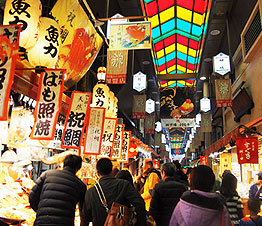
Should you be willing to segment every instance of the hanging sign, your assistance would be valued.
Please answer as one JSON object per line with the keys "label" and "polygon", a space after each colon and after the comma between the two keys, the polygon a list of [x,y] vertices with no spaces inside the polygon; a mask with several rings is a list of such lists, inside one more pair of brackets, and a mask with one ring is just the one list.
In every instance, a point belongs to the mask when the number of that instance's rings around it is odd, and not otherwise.
{"label": "hanging sign", "polygon": [[44,140],[53,140],[55,132],[56,125],[60,110],[62,102],[62,98],[64,81],[64,76],[65,70],[59,69],[45,69],[45,71],[41,73],[40,77],[39,84],[36,107],[34,113],[34,124],[31,135],[31,139]]}
{"label": "hanging sign", "polygon": [[155,116],[153,115],[149,115],[151,116],[146,116],[145,123],[145,134],[154,134],[155,132]]}
{"label": "hanging sign", "polygon": [[114,140],[113,147],[112,155],[111,158],[114,159],[119,159],[121,158],[122,146],[123,142],[123,138],[124,124],[117,124]]}
{"label": "hanging sign", "polygon": [[112,156],[112,152],[114,141],[116,130],[117,123],[117,119],[115,118],[105,118],[104,121],[103,133],[102,137],[101,148],[101,152],[99,157],[105,157],[109,158]]}
{"label": "hanging sign", "polygon": [[253,163],[257,164],[258,162],[258,137],[240,137],[236,138],[236,143],[238,159],[239,164],[248,163]]}
{"label": "hanging sign", "polygon": [[146,89],[146,85],[147,83],[146,78],[146,74],[141,73],[143,72],[138,72],[137,74],[133,75],[133,89],[139,92],[140,92]]}
{"label": "hanging sign", "polygon": [[219,74],[224,75],[229,72],[230,72],[230,57],[227,55],[223,53],[220,53],[214,57],[213,62],[214,72],[218,73]]}
{"label": "hanging sign", "polygon": [[151,22],[147,21],[141,21],[137,22],[132,22],[115,24],[111,24],[110,44],[109,48],[112,49],[118,50],[123,49],[151,49]]}
{"label": "hanging sign", "polygon": [[148,99],[146,102],[146,112],[149,114],[153,113],[155,110],[155,101],[151,99]]}
{"label": "hanging sign", "polygon": [[[124,23],[128,22],[127,19],[111,19],[113,20],[108,20],[107,23],[107,39],[110,39],[111,29],[111,24],[118,24],[124,22]],[[120,14],[118,13],[113,16],[110,18],[119,18],[124,17]]]}
{"label": "hanging sign", "polygon": [[123,142],[122,147],[121,158],[118,160],[125,163],[129,162],[128,161],[128,155],[129,147],[130,143],[131,133],[130,131],[123,131]]}
{"label": "hanging sign", "polygon": [[212,132],[212,123],[211,114],[209,113],[203,113],[205,114],[201,114],[201,132]]}
{"label": "hanging sign", "polygon": [[211,110],[211,106],[210,99],[206,97],[202,97],[204,98],[200,99],[200,111],[207,112]]}
{"label": "hanging sign", "polygon": [[122,50],[116,51],[108,49],[107,52],[107,68],[106,79],[106,83],[111,84],[125,84],[126,82],[127,67],[128,55],[128,51],[126,50]]}
{"label": "hanging sign", "polygon": [[161,119],[161,124],[163,128],[174,127],[194,127],[195,125],[195,119],[193,118],[181,118],[179,119]]}
{"label": "hanging sign", "polygon": [[52,143],[52,147],[55,148],[61,148],[62,141],[62,137],[64,128],[64,126],[61,126],[57,124],[56,127],[54,138],[53,142],[49,142]]}
{"label": "hanging sign", "polygon": [[146,107],[146,95],[133,95],[133,105],[132,118],[135,119],[145,119],[146,115],[145,109]]}
{"label": "hanging sign", "polygon": [[155,146],[159,146],[160,147],[162,143],[162,133],[155,133],[155,137],[154,142],[155,140]]}
{"label": "hanging sign", "polygon": [[216,100],[216,106],[219,107],[232,107],[232,92],[231,83],[231,79],[216,79],[215,82]]}
{"label": "hanging sign", "polygon": [[230,170],[232,173],[232,157],[231,153],[223,153],[221,154],[220,155],[220,175],[222,175],[225,170]]}
{"label": "hanging sign", "polygon": [[92,93],[74,91],[71,96],[71,100],[68,112],[66,119],[65,126],[62,139],[63,141],[61,146],[62,148],[66,148],[79,149],[81,144],[82,139],[86,122],[86,117],[89,105],[90,105],[91,97]]}
{"label": "hanging sign", "polygon": [[8,117],[8,105],[9,97],[12,85],[14,78],[16,55],[15,51],[17,51],[19,47],[19,36],[21,28],[21,26],[15,25],[8,25],[6,26],[4,25],[0,26],[0,120],[2,121],[6,121]]}
{"label": "hanging sign", "polygon": [[105,109],[103,108],[91,107],[90,110],[87,126],[86,130],[84,146],[84,154],[96,155],[100,155],[100,150],[102,138],[104,121],[105,113]]}
{"label": "hanging sign", "polygon": [[208,162],[208,156],[200,156],[200,165],[204,165],[208,166],[209,165]]}
{"label": "hanging sign", "polygon": [[92,101],[92,105],[96,107],[105,108],[106,110],[108,109],[109,101],[110,90],[108,86],[103,82],[105,81],[98,81],[96,85],[94,86],[93,90]]}

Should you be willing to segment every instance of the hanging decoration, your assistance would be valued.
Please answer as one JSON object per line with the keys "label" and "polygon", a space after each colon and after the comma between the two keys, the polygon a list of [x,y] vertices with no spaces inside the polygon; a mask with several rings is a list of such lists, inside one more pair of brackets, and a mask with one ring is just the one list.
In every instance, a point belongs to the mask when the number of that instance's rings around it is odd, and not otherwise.
{"label": "hanging decoration", "polygon": [[23,47],[26,49],[32,48],[36,43],[38,39],[38,33],[39,19],[41,15],[42,11],[42,7],[41,2],[40,0],[26,0],[22,1],[14,0],[6,0],[4,11],[4,15],[3,24],[6,25],[17,24],[21,24],[21,31],[19,43],[19,46]]}
{"label": "hanging decoration", "polygon": [[232,173],[232,157],[231,153],[223,153],[221,154],[220,155],[220,175],[222,175],[225,170],[230,170]]}
{"label": "hanging decoration", "polygon": [[206,132],[212,132],[212,121],[211,114],[209,113],[202,113],[201,116],[201,130],[202,134],[204,132],[208,133]]}
{"label": "hanging decoration", "polygon": [[146,115],[145,124],[145,133],[148,134],[154,134],[155,132],[155,116],[153,115],[148,115],[147,117]]}
{"label": "hanging decoration", "polygon": [[116,129],[114,140],[112,154],[111,158],[114,159],[120,159],[121,157],[122,148],[123,140],[123,133],[125,125],[123,124],[117,124]]}
{"label": "hanging decoration", "polygon": [[209,165],[208,162],[208,156],[200,156],[200,165],[204,165],[208,166]]}
{"label": "hanging decoration", "polygon": [[106,83],[111,84],[125,84],[126,82],[127,65],[128,57],[128,50],[125,50],[113,51],[109,49],[107,51],[107,66]]}
{"label": "hanging decoration", "polygon": [[148,99],[146,102],[146,112],[149,114],[153,113],[155,110],[155,101],[151,99]]}
{"label": "hanging decoration", "polygon": [[154,138],[155,144],[155,146],[159,146],[160,147],[162,143],[162,133],[161,132],[159,133],[155,133],[155,138],[154,136],[155,140]]}
{"label": "hanging decoration", "polygon": [[232,107],[232,92],[231,83],[231,79],[216,79],[215,81],[216,99],[216,106],[219,107]]}
{"label": "hanging decoration", "polygon": [[130,144],[131,132],[129,131],[123,131],[123,137],[122,150],[121,157],[118,161],[126,163],[128,162],[128,157],[129,159],[128,153]]}
{"label": "hanging decoration", "polygon": [[238,163],[240,164],[249,163],[258,164],[258,137],[239,137],[237,138],[236,139],[236,143],[238,159]]}
{"label": "hanging decoration", "polygon": [[224,75],[231,71],[230,66],[230,57],[227,55],[223,53],[219,53],[218,55],[214,56],[213,61],[213,66],[214,72],[219,73],[217,74]]}
{"label": "hanging decoration", "polygon": [[115,118],[105,118],[104,123],[102,139],[101,146],[101,152],[99,157],[105,157],[109,158],[112,156],[114,140],[115,136],[117,123],[117,119]]}
{"label": "hanging decoration", "polygon": [[135,119],[145,119],[146,117],[146,111],[145,113],[146,107],[146,95],[133,95],[133,103],[132,118]]}
{"label": "hanging decoration", "polygon": [[39,35],[38,39],[36,43],[32,48],[28,49],[28,59],[30,63],[33,67],[40,66],[48,68],[51,68],[55,66],[58,59],[60,42],[60,29],[58,23],[54,20],[50,18],[45,17],[41,17],[40,20]]}
{"label": "hanging decoration", "polygon": [[16,60],[16,52],[19,48],[19,38],[21,27],[21,25],[4,25],[0,26],[0,120],[2,121],[6,121],[8,117],[9,101],[9,97],[11,89],[12,84],[14,79],[15,66]]}
{"label": "hanging decoration", "polygon": [[96,155],[100,155],[102,137],[103,133],[104,122],[105,114],[105,108],[92,107],[91,106],[86,129],[86,131],[84,145],[84,154]]}
{"label": "hanging decoration", "polygon": [[143,72],[139,72],[133,75],[133,89],[139,92],[140,92],[146,89],[147,85],[147,78],[146,74],[141,73]]}
{"label": "hanging decoration", "polygon": [[138,144],[139,140],[133,137],[131,137],[130,142],[129,148],[129,152],[128,154],[129,158],[135,158],[137,155],[138,151],[137,147],[138,149],[139,143]]}
{"label": "hanging decoration", "polygon": [[64,82],[64,76],[65,70],[59,69],[45,69],[45,71],[41,73],[39,83],[38,93],[37,98],[37,102],[34,113],[34,124],[31,135],[31,139],[44,140],[53,140],[55,132],[56,125],[58,118],[62,102],[62,98]]}
{"label": "hanging decoration", "polygon": [[103,80],[99,80],[97,84],[95,85],[93,89],[92,102],[92,106],[95,107],[99,107],[107,109],[108,107],[108,102],[110,91],[109,87],[105,84]]}
{"label": "hanging decoration", "polygon": [[84,92],[74,91],[71,96],[71,100],[68,112],[66,119],[64,131],[63,132],[62,143],[61,147],[66,148],[79,149],[81,144],[82,138],[84,133],[84,129],[86,124],[86,116],[88,113],[88,109],[90,104],[91,98],[92,93]]}

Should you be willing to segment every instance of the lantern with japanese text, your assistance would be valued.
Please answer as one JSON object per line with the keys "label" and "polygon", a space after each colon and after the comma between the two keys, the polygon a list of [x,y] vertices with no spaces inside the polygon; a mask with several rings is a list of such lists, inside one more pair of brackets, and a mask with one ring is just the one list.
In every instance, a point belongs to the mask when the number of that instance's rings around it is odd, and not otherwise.
{"label": "lantern with japanese text", "polygon": [[102,80],[105,81],[106,73],[106,68],[104,67],[99,67],[97,72],[97,76],[98,80]]}
{"label": "lantern with japanese text", "polygon": [[38,35],[39,19],[41,15],[42,11],[42,6],[40,0],[25,0],[21,1],[15,0],[6,0],[4,12],[4,16],[3,23],[4,25],[15,24],[22,24],[22,28],[21,30],[19,42],[19,46],[23,47],[27,49],[32,48],[36,43],[38,39]]}
{"label": "lantern with japanese text", "polygon": [[93,90],[92,101],[92,106],[95,107],[101,107],[106,109],[107,111],[108,106],[108,102],[110,90],[108,86],[104,83],[105,82],[101,80],[94,86]]}
{"label": "lantern with japanese text", "polygon": [[50,68],[54,67],[58,59],[60,40],[60,30],[59,26],[56,21],[50,18],[45,17],[41,17],[40,19],[39,38],[35,46],[32,48],[28,50],[28,59],[32,66],[37,67],[35,66],[40,66]]}

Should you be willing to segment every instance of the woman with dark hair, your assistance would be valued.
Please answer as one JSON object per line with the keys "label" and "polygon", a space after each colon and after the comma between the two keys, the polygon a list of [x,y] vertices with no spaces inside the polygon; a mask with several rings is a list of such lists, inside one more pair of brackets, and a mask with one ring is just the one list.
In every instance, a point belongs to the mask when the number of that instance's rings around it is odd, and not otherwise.
{"label": "woman with dark hair", "polygon": [[243,216],[243,207],[240,196],[238,194],[236,190],[237,188],[237,179],[233,174],[229,173],[228,173],[223,176],[222,184],[220,190],[220,192],[223,197],[225,201],[225,204],[228,210],[232,223],[236,226],[240,225],[240,220]]}
{"label": "woman with dark hair", "polygon": [[201,226],[230,226],[231,223],[228,212],[223,204],[220,200],[219,195],[213,192],[211,192],[215,182],[215,176],[211,168],[204,165],[202,165],[192,169],[189,182],[191,190],[184,193],[181,198],[173,212],[169,225],[170,226],[190,226],[194,225]]}
{"label": "woman with dark hair", "polygon": [[131,173],[127,170],[122,170],[118,172],[115,177],[118,179],[123,179],[129,181],[134,188],[133,179]]}

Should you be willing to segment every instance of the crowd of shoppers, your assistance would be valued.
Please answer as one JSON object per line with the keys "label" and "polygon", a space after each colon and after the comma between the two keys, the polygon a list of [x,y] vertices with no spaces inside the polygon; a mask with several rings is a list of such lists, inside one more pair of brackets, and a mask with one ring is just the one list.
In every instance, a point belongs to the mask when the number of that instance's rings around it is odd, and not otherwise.
{"label": "crowd of shoppers", "polygon": [[243,207],[240,197],[237,192],[237,179],[230,171],[226,171],[218,180],[215,180],[215,175],[210,167],[201,165],[191,169],[182,169],[180,163],[176,161],[162,164],[160,171],[154,168],[152,161],[147,161],[142,175],[138,177],[135,183],[132,176],[128,170],[119,170],[113,167],[111,160],[104,158],[97,161],[96,168],[96,172],[99,179],[97,183],[102,191],[107,204],[106,208],[95,185],[87,190],[85,185],[76,175],[77,171],[81,168],[82,160],[80,156],[74,155],[68,155],[64,160],[64,166],[62,170],[50,170],[43,173],[36,182],[29,196],[30,205],[36,212],[36,219],[34,225],[58,226],[63,225],[73,226],[74,222],[76,205],[78,204],[80,214],[81,226],[88,226],[91,221],[93,226],[103,226],[105,222],[113,201],[122,204],[135,211],[137,220],[135,225],[140,226],[146,226],[148,222],[149,216],[153,217],[156,226],[191,226],[195,225],[202,226],[233,226],[244,225],[242,226],[262,225],[262,219],[258,214],[260,211],[262,187],[262,173],[258,174],[258,182],[251,186],[249,193],[248,208],[250,212],[250,216],[243,216]]}

